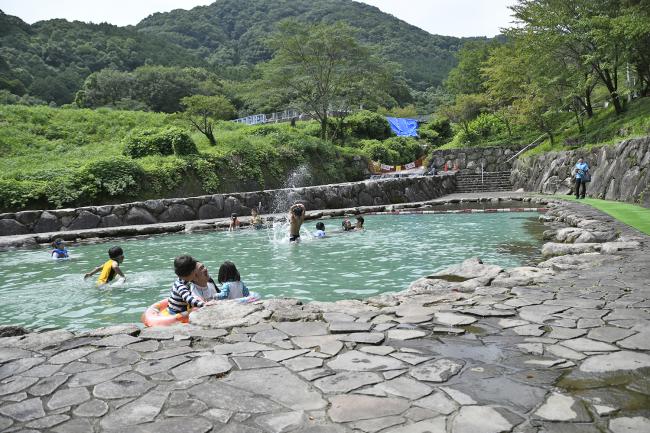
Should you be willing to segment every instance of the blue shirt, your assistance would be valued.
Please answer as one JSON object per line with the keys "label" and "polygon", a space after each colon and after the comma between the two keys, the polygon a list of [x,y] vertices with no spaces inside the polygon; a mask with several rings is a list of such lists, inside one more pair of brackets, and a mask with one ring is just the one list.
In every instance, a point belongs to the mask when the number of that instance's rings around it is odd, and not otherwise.
{"label": "blue shirt", "polygon": [[589,170],[589,165],[585,162],[581,162],[583,163],[576,163],[575,167],[576,169],[576,178],[578,179],[582,179]]}
{"label": "blue shirt", "polygon": [[321,238],[326,236],[325,231],[321,230],[316,230],[313,234],[314,237]]}

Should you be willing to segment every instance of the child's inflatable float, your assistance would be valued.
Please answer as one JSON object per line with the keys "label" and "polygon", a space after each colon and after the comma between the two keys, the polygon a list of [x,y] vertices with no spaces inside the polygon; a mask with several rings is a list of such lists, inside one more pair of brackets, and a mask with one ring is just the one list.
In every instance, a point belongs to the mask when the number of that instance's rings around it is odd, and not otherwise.
{"label": "child's inflatable float", "polygon": [[168,308],[168,299],[165,299],[152,305],[146,309],[141,318],[142,323],[147,327],[162,326],[169,326],[180,323],[189,323],[189,311],[184,313],[170,314]]}
{"label": "child's inflatable float", "polygon": [[[190,311],[184,313],[170,314],[168,308],[168,299],[164,299],[147,308],[142,315],[141,320],[146,327],[169,326],[181,323],[185,324],[189,323],[189,315]],[[223,302],[250,303],[259,300],[261,297],[257,292],[250,292],[249,296],[245,297],[220,301],[218,302]]]}

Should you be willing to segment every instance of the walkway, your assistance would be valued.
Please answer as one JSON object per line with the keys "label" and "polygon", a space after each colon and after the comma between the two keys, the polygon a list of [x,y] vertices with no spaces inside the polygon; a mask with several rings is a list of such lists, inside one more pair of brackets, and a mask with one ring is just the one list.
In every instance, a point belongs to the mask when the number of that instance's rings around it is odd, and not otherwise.
{"label": "walkway", "polygon": [[[304,432],[319,433],[362,432],[405,433],[588,432],[609,431],[613,433],[650,431],[650,297],[649,238],[592,209],[576,204],[564,204],[539,217],[549,224],[548,238],[558,241],[544,246],[548,260],[535,267],[504,269],[470,259],[433,277],[420,279],[404,292],[381,295],[364,301],[316,302],[305,304],[289,299],[273,299],[246,305],[224,303],[197,311],[192,326],[143,329],[130,325],[100,329],[79,336],[59,330],[0,339],[0,430],[46,430],[56,432],[114,431],[119,432]],[[589,244],[573,242],[591,236]]]}

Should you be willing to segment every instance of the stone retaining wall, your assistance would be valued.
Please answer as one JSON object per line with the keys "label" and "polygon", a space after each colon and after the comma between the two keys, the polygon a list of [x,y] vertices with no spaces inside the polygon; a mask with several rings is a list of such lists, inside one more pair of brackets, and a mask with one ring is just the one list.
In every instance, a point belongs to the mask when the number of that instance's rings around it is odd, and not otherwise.
{"label": "stone retaining wall", "polygon": [[454,192],[456,185],[455,175],[450,175],[370,180],[361,182],[325,185],[309,187],[226,194],[219,194],[185,198],[152,200],[115,205],[93,206],[71,209],[28,211],[0,214],[0,236],[113,227],[220,218],[230,216],[232,212],[248,216],[252,207],[261,206],[263,213],[284,212],[292,202],[303,201],[308,210],[346,208],[360,206],[382,205],[430,200]]}
{"label": "stone retaining wall", "polygon": [[591,168],[592,180],[587,186],[587,193],[590,197],[638,203],[646,207],[650,207],[650,136],[624,141],[615,146],[604,146],[587,150],[581,149],[572,151],[550,152],[528,158],[519,158],[513,166],[511,180],[515,189],[522,188],[526,190],[550,194],[567,194],[572,188],[572,170],[579,157],[583,157]]}
{"label": "stone retaining wall", "polygon": [[509,171],[512,166],[512,162],[507,161],[524,146],[520,145],[485,148],[469,148],[438,150],[434,151],[428,168],[434,167],[439,171],[443,169],[446,162],[450,170],[457,164],[459,169],[479,173],[483,163],[483,170],[488,172],[503,171]]}

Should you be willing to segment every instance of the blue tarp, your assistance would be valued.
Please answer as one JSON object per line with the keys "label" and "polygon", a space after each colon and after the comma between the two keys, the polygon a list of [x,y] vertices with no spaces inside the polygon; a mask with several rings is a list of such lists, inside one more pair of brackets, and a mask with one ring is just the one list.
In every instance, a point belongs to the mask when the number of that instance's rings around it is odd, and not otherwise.
{"label": "blue tarp", "polygon": [[387,121],[388,121],[393,132],[398,136],[411,136],[418,137],[417,128],[418,124],[415,119],[401,118],[390,117],[386,117]]}

